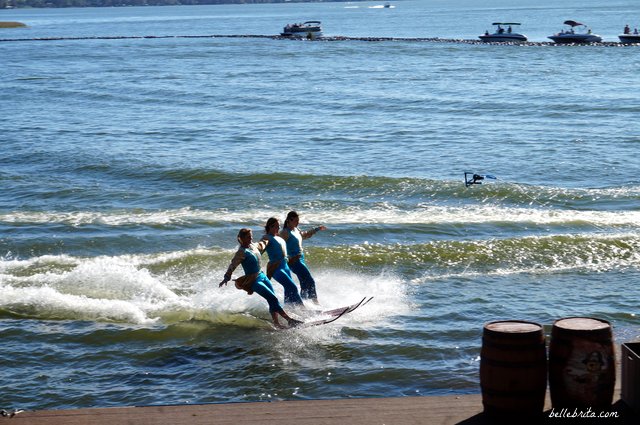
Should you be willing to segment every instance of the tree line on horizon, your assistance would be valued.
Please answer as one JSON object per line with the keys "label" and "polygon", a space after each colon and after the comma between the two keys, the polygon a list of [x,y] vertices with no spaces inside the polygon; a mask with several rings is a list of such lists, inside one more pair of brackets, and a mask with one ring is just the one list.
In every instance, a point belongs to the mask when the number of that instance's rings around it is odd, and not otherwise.
{"label": "tree line on horizon", "polygon": [[301,2],[319,2],[352,1],[367,1],[365,0],[0,0],[0,9],[13,8],[25,8],[29,7],[36,8],[53,8],[76,7],[111,7],[134,6],[153,6],[176,5],[199,5],[222,4],[241,4]]}

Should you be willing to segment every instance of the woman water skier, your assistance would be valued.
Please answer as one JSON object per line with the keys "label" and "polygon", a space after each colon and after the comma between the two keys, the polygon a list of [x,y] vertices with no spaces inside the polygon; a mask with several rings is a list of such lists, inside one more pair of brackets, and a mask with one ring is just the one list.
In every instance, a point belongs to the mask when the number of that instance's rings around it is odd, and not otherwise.
{"label": "woman water skier", "polygon": [[265,229],[265,235],[263,239],[268,241],[266,251],[269,257],[269,261],[266,268],[267,272],[266,274],[269,279],[273,278],[283,286],[285,291],[284,298],[285,304],[290,303],[299,305],[303,305],[297,286],[293,280],[288,264],[286,243],[278,234],[280,227],[278,219],[272,217],[266,222]]}
{"label": "woman water skier", "polygon": [[326,230],[326,226],[320,226],[307,231],[302,231],[298,230],[299,218],[298,212],[290,211],[287,216],[282,230],[279,235],[285,240],[288,254],[289,266],[292,271],[296,274],[300,282],[301,292],[302,298],[310,299],[318,305],[318,302],[315,282],[304,260],[304,254],[302,248],[302,240],[310,238],[319,231]]}
{"label": "woman water skier", "polygon": [[289,317],[280,304],[274,292],[271,282],[261,270],[260,263],[260,258],[261,254],[265,249],[269,242],[264,239],[254,245],[252,238],[252,230],[244,228],[239,231],[237,239],[240,245],[218,287],[225,285],[231,278],[233,271],[241,264],[245,273],[245,275],[235,280],[235,284],[238,289],[245,290],[250,296],[254,291],[264,298],[269,303],[269,311],[271,315],[275,326],[279,328],[282,327],[278,320],[278,315],[282,316],[288,323],[290,327],[297,326],[303,322]]}

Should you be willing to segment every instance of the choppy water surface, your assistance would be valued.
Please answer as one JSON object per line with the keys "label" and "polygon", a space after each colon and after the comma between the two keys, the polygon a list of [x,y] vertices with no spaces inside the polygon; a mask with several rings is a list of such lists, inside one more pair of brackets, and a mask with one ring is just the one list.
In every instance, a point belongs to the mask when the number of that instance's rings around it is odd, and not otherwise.
{"label": "choppy water surface", "polygon": [[[477,393],[481,327],[489,320],[526,319],[549,326],[558,318],[582,314],[612,321],[617,343],[639,339],[640,220],[638,46],[506,46],[404,41],[301,41],[219,38],[105,39],[2,42],[0,193],[0,363],[5,376],[0,407],[33,409],[124,405]],[[481,6],[474,2],[402,1],[389,11],[376,2],[308,4],[3,11],[2,19],[26,22],[29,27],[2,31],[0,38],[256,34],[275,35],[285,23],[320,19],[328,35],[475,38],[494,20],[524,21],[523,31],[538,42],[560,29],[563,19],[581,19],[611,42],[626,23],[635,24],[634,4],[623,0],[605,7],[594,1],[520,5],[494,0]],[[307,255],[325,308],[373,295],[372,303],[328,326],[287,332],[271,331],[266,304],[259,297],[217,286],[235,249],[235,235],[240,227],[251,227],[257,235],[268,216],[283,217],[290,208],[302,213],[302,227],[324,224],[329,228],[306,243]],[[463,183],[465,170],[498,177],[467,189]]]}

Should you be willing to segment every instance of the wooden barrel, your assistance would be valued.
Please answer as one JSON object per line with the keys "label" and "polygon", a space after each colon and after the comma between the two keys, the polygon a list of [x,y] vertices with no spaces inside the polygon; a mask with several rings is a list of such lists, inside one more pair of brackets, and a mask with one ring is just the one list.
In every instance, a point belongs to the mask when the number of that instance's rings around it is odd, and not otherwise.
{"label": "wooden barrel", "polygon": [[577,408],[584,409],[588,408],[604,410],[612,405],[615,382],[615,362],[612,329],[610,323],[604,320],[582,317],[571,317],[558,320],[553,324],[549,351],[549,381],[551,402],[554,408]]}
{"label": "wooden barrel", "polygon": [[482,342],[480,369],[480,379],[484,412],[493,417],[507,419],[536,418],[543,413],[547,382],[547,360],[543,327],[536,323],[521,321],[497,321],[488,323],[484,326]]}

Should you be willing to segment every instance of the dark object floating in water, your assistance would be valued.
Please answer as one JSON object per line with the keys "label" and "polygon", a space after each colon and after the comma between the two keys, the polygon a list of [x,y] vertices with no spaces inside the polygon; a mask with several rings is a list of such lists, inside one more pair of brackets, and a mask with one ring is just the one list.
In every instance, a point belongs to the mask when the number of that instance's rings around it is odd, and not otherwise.
{"label": "dark object floating in water", "polygon": [[26,27],[26,24],[20,22],[6,21],[0,21],[0,28],[15,28]]}
{"label": "dark object floating in water", "polygon": [[496,177],[492,175],[486,174],[488,175],[481,175],[474,173],[470,172],[466,172],[464,173],[465,177],[465,186],[468,187],[475,184],[482,184],[482,180],[486,178],[491,179],[496,179]]}

